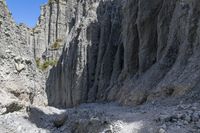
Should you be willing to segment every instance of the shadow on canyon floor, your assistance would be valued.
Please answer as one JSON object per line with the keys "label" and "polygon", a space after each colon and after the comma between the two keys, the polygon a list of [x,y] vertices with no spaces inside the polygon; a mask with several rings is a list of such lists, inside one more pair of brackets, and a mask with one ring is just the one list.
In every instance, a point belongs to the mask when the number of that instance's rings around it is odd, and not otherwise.
{"label": "shadow on canyon floor", "polygon": [[48,114],[37,108],[33,107],[29,109],[29,117],[24,119],[28,119],[31,123],[35,124],[38,128],[44,129],[51,133],[69,132],[74,133],[97,133],[109,131],[114,130],[119,132],[119,131],[124,133],[135,132],[141,133],[145,132],[149,132],[149,129],[153,128],[153,130],[156,130],[155,125],[152,124],[152,119],[155,114],[153,116],[152,112],[148,114],[148,113],[145,114],[135,110],[137,110],[137,108],[122,107],[114,105],[115,104],[87,104],[89,105],[84,105],[77,108],[74,108],[66,110],[59,114]]}
{"label": "shadow on canyon floor", "polygon": [[33,107],[32,107],[28,109],[28,115],[30,116],[24,118],[27,119],[32,123],[34,124],[39,128],[45,129],[51,131],[51,129],[56,128],[61,128],[59,127],[63,126],[67,119],[66,114],[67,113],[63,112],[59,114],[54,113],[52,114],[48,114],[37,108]]}

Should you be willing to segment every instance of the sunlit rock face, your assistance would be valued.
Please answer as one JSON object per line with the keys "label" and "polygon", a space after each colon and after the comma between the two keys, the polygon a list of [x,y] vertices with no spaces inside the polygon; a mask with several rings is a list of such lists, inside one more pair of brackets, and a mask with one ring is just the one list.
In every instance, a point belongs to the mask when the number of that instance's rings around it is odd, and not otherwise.
{"label": "sunlit rock face", "polygon": [[136,105],[162,97],[180,97],[186,94],[190,97],[198,97],[198,82],[200,78],[199,59],[199,7],[199,2],[196,0],[187,1],[187,0],[178,1],[168,0],[152,0],[148,1],[142,0],[107,0],[103,1],[99,0],[92,0],[74,1],[68,0],[66,3],[66,9],[71,17],[66,16],[67,25],[70,25],[66,33],[64,49],[60,58],[58,65],[51,70],[47,83],[47,92],[50,105],[66,107],[76,105],[84,102],[107,101],[119,101],[126,105]]}
{"label": "sunlit rock face", "polygon": [[36,27],[32,29],[32,37],[34,49],[33,48],[34,56],[37,59],[45,60],[50,59],[58,59],[61,54],[64,38],[66,34],[68,31],[69,26],[66,18],[70,12],[71,11],[68,11],[66,7],[68,6],[65,1],[61,0],[56,0],[58,1],[51,0],[53,1],[50,1],[46,4],[41,6],[41,14],[37,23]]}
{"label": "sunlit rock face", "polygon": [[[27,28],[26,26],[22,24],[18,25],[12,20],[11,14],[7,8],[5,0],[1,0],[0,3],[0,114],[5,112],[9,113],[8,108],[14,105],[12,111],[15,111],[25,105],[32,104],[39,104],[43,105],[47,103],[44,90],[45,82],[41,74],[37,71],[32,50],[31,35],[31,29]],[[16,110],[14,109],[16,106]]]}

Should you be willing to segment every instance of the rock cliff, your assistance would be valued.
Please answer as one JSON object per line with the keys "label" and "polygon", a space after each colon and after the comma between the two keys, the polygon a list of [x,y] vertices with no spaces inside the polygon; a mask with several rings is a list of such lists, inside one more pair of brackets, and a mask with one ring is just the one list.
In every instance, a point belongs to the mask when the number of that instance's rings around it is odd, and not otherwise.
{"label": "rock cliff", "polygon": [[108,101],[118,101],[126,105],[136,105],[162,98],[180,98],[184,95],[184,101],[188,98],[198,98],[199,78],[200,67],[199,60],[199,13],[199,2],[196,0],[187,1],[187,0],[176,1],[170,0],[152,0],[148,1],[142,0],[107,0],[103,1],[99,0],[90,0],[76,1],[68,0],[66,8],[71,11],[72,18],[66,18],[66,22],[71,25],[65,37],[65,45],[57,66],[51,70],[47,83],[47,93],[50,106],[51,105],[65,107],[73,106],[85,102]]}
{"label": "rock cliff", "polygon": [[[199,54],[198,36],[199,32],[199,16],[198,3],[196,0],[188,1],[184,0],[180,1],[172,1],[160,0],[156,1],[130,0],[104,0],[75,1],[69,0],[52,0],[41,7],[41,15],[35,28],[30,29],[23,25],[16,25],[13,21],[4,1],[1,1],[1,45],[10,44],[1,49],[1,64],[6,66],[1,68],[2,85],[5,89],[6,84],[13,85],[7,81],[5,76],[9,76],[11,71],[16,76],[12,76],[14,82],[18,79],[17,75],[23,78],[23,74],[29,77],[24,80],[32,79],[36,73],[35,60],[39,59],[46,60],[58,60],[58,64],[51,69],[46,84],[46,91],[48,98],[49,105],[64,107],[74,106],[86,102],[109,101],[117,101],[125,105],[137,105],[146,102],[164,98],[180,98],[184,95],[184,100],[198,98],[199,78],[199,72],[200,72],[198,60]],[[25,86],[29,86],[30,82],[24,82]]]}
{"label": "rock cliff", "polygon": [[51,0],[46,4],[41,6],[41,16],[40,16],[38,21],[36,27],[32,29],[32,40],[33,40],[32,44],[34,48],[34,57],[38,59],[44,60],[53,59],[58,59],[61,54],[63,43],[64,38],[68,30],[68,24],[65,18],[67,17],[69,13],[66,8],[67,6],[66,2],[63,0]]}
{"label": "rock cliff", "polygon": [[[35,28],[32,29],[23,24],[18,25],[13,20],[4,0],[0,0],[0,132],[15,132],[19,133],[36,132],[52,132],[59,133],[63,132],[76,133],[109,133],[125,133],[134,132],[149,133],[200,132],[200,106],[199,102],[200,58],[200,47],[199,43],[200,27],[200,2],[197,0],[49,0],[47,4],[41,6],[41,15]],[[126,107],[122,107],[111,101],[132,106]],[[84,104],[77,107],[73,106],[90,102],[101,102],[99,103]],[[64,108],[69,107],[74,107],[62,110],[54,108],[54,107]],[[48,105],[55,106],[51,107],[46,106],[48,99]],[[135,104],[140,106],[131,107]]]}
{"label": "rock cliff", "polygon": [[[33,49],[31,41],[31,29],[27,28],[26,26],[21,24],[17,25],[13,20],[11,14],[7,8],[5,1],[1,0],[0,3],[0,89],[0,113],[8,113],[23,108],[24,105],[33,104],[40,104],[42,105],[46,103],[45,91],[44,90],[45,84],[45,80],[41,74],[38,71],[36,67],[34,58],[33,53]],[[13,108],[10,111],[9,108]]]}

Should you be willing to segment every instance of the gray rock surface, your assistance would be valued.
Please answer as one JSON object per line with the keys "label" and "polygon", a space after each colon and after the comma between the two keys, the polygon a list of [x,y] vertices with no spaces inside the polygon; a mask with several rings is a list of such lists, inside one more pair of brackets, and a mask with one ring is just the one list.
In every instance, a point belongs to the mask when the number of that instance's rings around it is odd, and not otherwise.
{"label": "gray rock surface", "polygon": [[[6,6],[5,0],[0,0],[0,132],[20,132],[18,133],[36,132],[103,133],[158,133],[170,133],[179,132],[183,133],[196,132],[200,132],[200,106],[198,102],[199,98],[200,61],[199,43],[200,25],[199,21],[200,15],[200,3],[196,0],[118,0],[49,0],[49,2],[41,7],[41,15],[35,28],[31,29],[23,24],[17,25],[13,20],[11,15]],[[82,103],[93,102],[110,102],[113,101],[126,105],[139,105],[135,107],[121,107],[113,103],[107,104],[89,104],[77,106]],[[52,65],[44,73],[36,68],[38,59],[47,63],[43,67],[52,63]],[[51,107],[45,106],[48,99],[48,105],[61,108],[74,107],[66,110],[61,110]],[[57,65],[51,62],[59,60]]]}
{"label": "gray rock surface", "polygon": [[62,51],[64,38],[67,33],[69,29],[68,21],[70,21],[69,14],[71,15],[68,8],[65,8],[69,6],[70,5],[67,5],[65,0],[51,0],[46,4],[41,6],[41,14],[37,23],[36,27],[32,29],[32,34],[31,36],[32,42],[31,42],[34,48],[34,57],[36,58],[40,58],[41,60],[54,59],[58,59],[60,56]]}
{"label": "gray rock surface", "polygon": [[51,69],[47,82],[47,92],[49,105],[65,107],[73,106],[85,102],[108,101],[118,101],[125,105],[137,105],[149,101],[171,98],[171,97],[195,100],[199,98],[199,81],[200,77],[199,50],[199,4],[198,0],[183,0],[179,1],[167,0],[152,0],[148,1],[142,0],[107,0],[103,1],[99,0],[90,0],[76,1],[68,0],[66,8],[69,10],[73,9],[66,22],[72,22],[68,20],[75,20],[69,31],[65,37],[65,46],[57,66]]}
{"label": "gray rock surface", "polygon": [[24,106],[30,104],[47,104],[47,102],[44,89],[45,85],[45,80],[39,72],[36,67],[34,58],[30,41],[30,29],[23,25],[17,25],[13,20],[11,15],[7,8],[5,1],[0,0],[0,23],[1,21],[0,30],[0,110],[5,110],[0,113],[10,112],[4,109],[10,106],[13,113],[15,107],[12,108],[10,105],[14,103]]}
{"label": "gray rock surface", "polygon": [[[199,110],[200,106],[199,103],[191,104],[181,104],[178,106],[168,105],[168,106],[156,104],[157,105],[152,105],[148,104],[136,107],[122,107],[114,103],[104,104],[98,104],[94,103],[92,104],[84,104],[78,107],[62,110],[57,109],[52,107],[30,106],[26,113],[24,111],[5,114],[0,116],[0,129],[1,133],[11,132],[20,133],[176,133],[198,133],[200,130],[199,123],[199,119],[197,121],[189,120],[191,121],[186,121],[184,116],[191,116],[196,113],[200,116]],[[54,123],[59,121],[58,119],[62,121],[62,124],[58,126]],[[197,108],[196,110],[192,110],[193,106]],[[186,108],[180,110],[180,106]]]}
{"label": "gray rock surface", "polygon": [[[73,2],[70,0],[66,2],[71,5],[66,7],[68,8],[74,7],[73,13],[71,13],[72,19],[74,22],[70,31],[66,36],[65,41],[65,46],[57,67],[53,68],[50,73],[49,77],[47,81],[47,95],[49,96],[48,100],[50,105],[61,106],[63,107],[68,106],[73,106],[83,102],[91,101],[95,101],[96,99],[103,100],[105,99],[106,90],[109,86],[112,78],[112,84],[114,84],[118,77],[122,68],[122,59],[123,53],[121,49],[123,47],[122,41],[120,37],[121,31],[121,10],[122,6],[121,1],[81,1]],[[113,64],[116,64],[116,72],[112,73],[113,68]],[[119,56],[115,62],[115,56]]]}

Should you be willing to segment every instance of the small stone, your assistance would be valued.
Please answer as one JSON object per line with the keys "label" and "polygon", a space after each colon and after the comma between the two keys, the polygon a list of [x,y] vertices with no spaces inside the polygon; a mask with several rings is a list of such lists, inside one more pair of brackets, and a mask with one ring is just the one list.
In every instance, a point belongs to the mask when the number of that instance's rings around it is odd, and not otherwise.
{"label": "small stone", "polygon": [[18,74],[18,71],[16,70],[13,71],[15,72],[13,73]]}
{"label": "small stone", "polygon": [[177,123],[178,126],[182,126],[183,125],[179,120]]}
{"label": "small stone", "polygon": [[164,125],[160,126],[164,129],[168,128],[167,127],[166,124],[162,124]]}
{"label": "small stone", "polygon": [[62,114],[60,115],[55,119],[53,123],[54,123],[54,126],[58,128],[64,125],[64,124],[67,119],[67,115],[66,114]]}
{"label": "small stone", "polygon": [[6,108],[0,108],[0,115],[5,113],[6,112]]}
{"label": "small stone", "polygon": [[11,53],[11,49],[10,51],[9,49],[5,51],[6,53],[10,54]]}
{"label": "small stone", "polygon": [[15,67],[18,72],[22,72],[20,71],[25,70],[25,66],[26,65],[22,64],[15,63]]}
{"label": "small stone", "polygon": [[186,121],[189,122],[191,121],[191,117],[188,115],[186,115],[185,118]]}
{"label": "small stone", "polygon": [[11,58],[13,58],[17,56],[13,53],[9,54],[11,55]]}
{"label": "small stone", "polygon": [[182,110],[185,109],[183,105],[178,105],[177,109],[178,107],[178,110]]}
{"label": "small stone", "polygon": [[189,124],[188,121],[184,121],[184,123],[183,121],[184,125],[188,125]]}
{"label": "small stone", "polygon": [[191,109],[194,111],[198,110],[197,109],[196,105],[195,107],[194,105]]}
{"label": "small stone", "polygon": [[7,75],[11,73],[9,72],[8,70],[6,73]]}
{"label": "small stone", "polygon": [[113,133],[111,129],[109,129],[104,132],[106,133]]}
{"label": "small stone", "polygon": [[159,133],[166,133],[166,131],[162,128],[160,128],[159,131]]}
{"label": "small stone", "polygon": [[159,120],[162,121],[166,121],[164,122],[170,121],[170,116],[166,115],[160,115]]}
{"label": "small stone", "polygon": [[175,127],[178,129],[182,128],[178,125]]}
{"label": "small stone", "polygon": [[17,129],[18,133],[19,132],[23,129],[22,128],[20,125]]}
{"label": "small stone", "polygon": [[181,119],[183,116],[183,114],[180,114],[180,113],[175,116],[179,119]]}
{"label": "small stone", "polygon": [[193,113],[192,117],[192,121],[195,122],[197,122],[199,119],[199,115],[196,111],[196,113]]}

